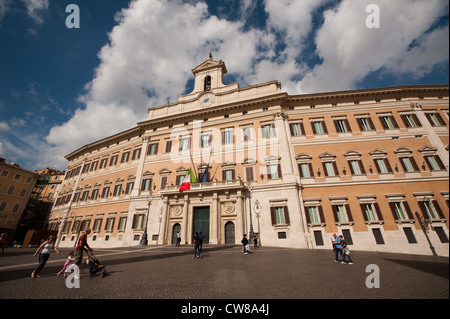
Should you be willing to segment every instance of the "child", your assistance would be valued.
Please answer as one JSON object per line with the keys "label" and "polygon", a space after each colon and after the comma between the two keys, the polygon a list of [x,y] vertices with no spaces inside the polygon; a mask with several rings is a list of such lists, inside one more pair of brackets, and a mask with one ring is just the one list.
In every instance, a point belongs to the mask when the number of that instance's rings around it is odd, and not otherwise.
{"label": "child", "polygon": [[71,262],[75,260],[76,259],[72,258],[74,256],[74,252],[72,250],[69,255],[62,269],[57,275],[59,277],[61,273],[65,271],[67,267]]}

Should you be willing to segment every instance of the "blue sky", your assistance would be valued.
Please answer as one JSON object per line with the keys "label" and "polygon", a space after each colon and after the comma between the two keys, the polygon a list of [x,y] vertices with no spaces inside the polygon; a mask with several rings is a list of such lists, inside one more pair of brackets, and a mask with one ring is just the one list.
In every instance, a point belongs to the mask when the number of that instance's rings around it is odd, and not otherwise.
{"label": "blue sky", "polygon": [[[191,70],[207,59],[211,50],[215,60],[224,59],[229,73],[225,78],[226,83],[237,81],[241,87],[273,80],[281,81],[283,90],[291,94],[323,92],[414,84],[447,84],[449,76],[449,9],[447,0],[237,0],[202,1],[134,0],[0,0],[0,156],[29,170],[53,167],[62,170],[67,166],[65,155],[84,145],[135,126],[138,121],[146,120],[146,108],[177,101],[179,95],[190,92],[193,78]],[[66,6],[76,3],[80,10],[80,28],[66,28]],[[365,12],[368,4],[376,4],[379,9],[380,28],[367,28],[366,19],[373,12]]]}

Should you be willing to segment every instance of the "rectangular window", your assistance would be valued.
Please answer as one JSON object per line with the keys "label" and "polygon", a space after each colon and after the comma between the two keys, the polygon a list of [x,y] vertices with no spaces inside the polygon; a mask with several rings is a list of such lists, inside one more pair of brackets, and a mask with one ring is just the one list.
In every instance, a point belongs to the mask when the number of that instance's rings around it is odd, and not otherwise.
{"label": "rectangular window", "polygon": [[103,157],[105,158],[101,158],[103,159],[101,160],[99,168],[102,169],[106,167],[107,163],[108,157]]}
{"label": "rectangular window", "polygon": [[172,140],[167,140],[165,144],[165,150],[164,152],[166,153],[170,153],[172,150]]}
{"label": "rectangular window", "polygon": [[222,173],[223,177],[222,175],[224,181],[230,181],[235,179],[235,170],[233,169],[226,169],[228,170],[223,170]]}
{"label": "rectangular window", "polygon": [[112,231],[114,226],[115,220],[115,218],[113,217],[109,217],[111,218],[107,218],[105,225],[105,231]]}
{"label": "rectangular window", "polygon": [[212,138],[212,134],[210,133],[204,133],[206,134],[202,134],[201,137],[200,144],[202,148],[210,147],[211,146]]}
{"label": "rectangular window", "polygon": [[299,164],[299,169],[301,177],[305,178],[312,177],[313,177],[312,168],[312,167],[311,163],[303,163]]}
{"label": "rectangular window", "polygon": [[321,221],[319,215],[318,209],[317,206],[311,206],[306,208],[308,208],[309,218],[310,218],[309,222],[314,224],[315,223],[320,223]]}
{"label": "rectangular window", "polygon": [[385,244],[381,231],[379,228],[373,228],[372,231],[377,245],[381,245]]}
{"label": "rectangular window", "polygon": [[111,158],[109,166],[115,166],[117,163],[118,158],[118,154],[114,154]]}
{"label": "rectangular window", "polygon": [[252,134],[251,132],[252,128],[250,127],[246,127],[242,128],[242,130],[243,138],[244,142],[252,140]]}
{"label": "rectangular window", "polygon": [[421,123],[420,122],[415,114],[402,114],[401,117],[406,127],[410,128],[414,128],[421,127]]}
{"label": "rectangular window", "polygon": [[95,232],[99,232],[101,228],[102,220],[104,219],[100,218],[96,218],[94,222],[93,229],[91,229]]}
{"label": "rectangular window", "polygon": [[320,135],[328,133],[326,131],[325,123],[322,121],[313,121],[312,124],[313,133],[317,135]]}
{"label": "rectangular window", "polygon": [[363,212],[367,221],[374,221],[379,220],[375,211],[372,203],[364,203],[366,204],[361,204]]}
{"label": "rectangular window", "polygon": [[133,150],[132,160],[138,160],[140,157],[141,152],[141,148],[138,148]]}
{"label": "rectangular window", "polygon": [[428,166],[431,171],[438,170],[442,170],[446,168],[440,159],[439,156],[435,155],[428,155],[430,156],[425,156],[426,161]]}
{"label": "rectangular window", "polygon": [[401,160],[402,165],[405,171],[408,172],[412,172],[416,171],[415,166],[413,163],[414,159],[409,157],[402,157]]}
{"label": "rectangular window", "polygon": [[99,189],[94,189],[91,195],[91,200],[96,200],[98,195]]}
{"label": "rectangular window", "polygon": [[109,194],[109,191],[110,187],[108,186],[103,188],[101,198],[107,198]]}
{"label": "rectangular window", "polygon": [[339,222],[346,222],[348,221],[344,205],[333,205],[336,213],[338,223]]}
{"label": "rectangular window", "polygon": [[290,130],[291,136],[300,136],[305,135],[303,125],[303,123],[294,123],[290,124]]}
{"label": "rectangular window", "polygon": [[182,137],[179,143],[179,151],[185,151],[190,149],[190,137]]}
{"label": "rectangular window", "polygon": [[143,228],[144,224],[144,220],[145,216],[144,214],[136,214],[138,215],[134,215],[133,218],[132,228],[136,230],[144,229]]}
{"label": "rectangular window", "polygon": [[398,126],[396,122],[394,117],[391,115],[387,115],[383,116],[380,116],[380,120],[383,127],[383,128],[388,130],[393,129],[398,129]]}
{"label": "rectangular window", "polygon": [[131,194],[132,190],[134,186],[134,182],[128,182],[126,186],[126,194]]}
{"label": "rectangular window", "polygon": [[147,155],[155,155],[157,154],[158,144],[159,143],[151,143],[153,144],[149,144],[147,152]]}
{"label": "rectangular window", "polygon": [[416,244],[417,242],[417,241],[411,228],[410,227],[407,227],[403,228],[403,229],[409,243],[412,244]]}
{"label": "rectangular window", "polygon": [[246,181],[249,182],[254,181],[254,171],[253,171],[254,169],[251,165],[250,167],[246,167]]}
{"label": "rectangular window", "polygon": [[167,176],[162,176],[164,177],[161,177],[160,189],[165,189],[165,188],[167,184],[168,178]]}
{"label": "rectangular window", "polygon": [[351,170],[353,176],[354,175],[361,175],[363,174],[360,166],[360,160],[350,160],[349,162],[349,166]]}
{"label": "rectangular window", "polygon": [[327,177],[330,177],[339,176],[339,175],[336,164],[335,162],[324,162],[323,165],[324,170]]}
{"label": "rectangular window", "polygon": [[277,179],[281,178],[281,168],[280,164],[271,164],[267,166],[268,179]]}
{"label": "rectangular window", "polygon": [[284,211],[283,207],[277,207],[275,208],[276,224],[285,224],[285,220]]}
{"label": "rectangular window", "polygon": [[420,201],[419,203],[424,214],[429,219],[435,219],[437,218],[437,214],[435,212],[432,204],[431,201]]}
{"label": "rectangular window", "polygon": [[234,140],[233,130],[231,129],[227,129],[222,131],[222,144],[233,144]]}
{"label": "rectangular window", "polygon": [[272,225],[289,225],[290,223],[289,217],[288,208],[287,206],[282,206],[280,207],[272,207],[270,208],[271,212],[271,217]]}
{"label": "rectangular window", "polygon": [[275,128],[274,124],[266,124],[261,126],[262,132],[262,133],[263,138],[267,138],[276,137]]}
{"label": "rectangular window", "polygon": [[374,160],[379,174],[390,173],[392,173],[392,170],[388,161],[386,158],[381,158],[383,159],[376,159]]}
{"label": "rectangular window", "polygon": [[336,129],[338,133],[342,133],[351,132],[349,124],[347,119],[335,119],[334,122]]}
{"label": "rectangular window", "polygon": [[402,202],[394,202],[390,204],[392,204],[392,207],[395,213],[396,219],[400,220],[404,220],[408,219],[407,216],[407,215],[401,203]]}
{"label": "rectangular window", "polygon": [[151,189],[152,179],[150,178],[144,178],[142,182],[141,190],[146,191],[152,190]]}
{"label": "rectangular window", "polygon": [[122,185],[120,184],[116,185],[115,184],[113,196],[118,197],[116,196],[120,196]]}
{"label": "rectangular window", "polygon": [[120,217],[118,226],[118,230],[120,231],[124,231],[126,226],[127,220],[127,216],[123,216],[121,217]]}
{"label": "rectangular window", "polygon": [[445,122],[444,121],[440,115],[439,113],[425,113],[426,116],[432,126],[435,127],[445,126]]}

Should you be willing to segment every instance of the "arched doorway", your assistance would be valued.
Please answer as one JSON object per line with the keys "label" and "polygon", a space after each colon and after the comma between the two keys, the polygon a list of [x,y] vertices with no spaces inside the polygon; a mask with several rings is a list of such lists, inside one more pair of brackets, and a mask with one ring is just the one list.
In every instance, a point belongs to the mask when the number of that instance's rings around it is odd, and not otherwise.
{"label": "arched doorway", "polygon": [[181,229],[181,225],[178,223],[177,223],[173,226],[172,235],[172,244],[176,244],[177,242],[177,235],[178,231],[182,230]]}
{"label": "arched doorway", "polygon": [[225,244],[235,244],[235,226],[233,222],[230,221],[225,224]]}

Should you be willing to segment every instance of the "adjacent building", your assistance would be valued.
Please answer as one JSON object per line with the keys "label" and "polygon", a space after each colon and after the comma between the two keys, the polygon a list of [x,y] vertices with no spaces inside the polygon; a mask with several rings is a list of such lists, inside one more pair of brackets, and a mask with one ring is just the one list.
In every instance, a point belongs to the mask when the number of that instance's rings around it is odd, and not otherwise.
{"label": "adjacent building", "polygon": [[[193,91],[171,104],[148,108],[148,117],[130,129],[81,147],[65,157],[69,162],[49,220],[49,229],[59,230],[58,245],[72,247],[79,233],[89,227],[93,231],[90,240],[91,247],[132,246],[142,244],[171,244],[175,242],[177,232],[181,232],[182,244],[192,243],[194,233],[202,231],[208,244],[239,244],[244,234],[257,236],[261,245],[313,249],[330,249],[332,233],[342,234],[354,250],[360,250],[448,255],[449,101],[449,85],[419,85],[300,95],[289,95],[281,90],[281,83],[274,81],[241,88],[237,83],[223,84],[223,77],[227,70],[224,62],[209,59],[192,70],[195,78]],[[179,186],[190,168],[195,172],[198,182],[191,185],[191,189],[180,193]]]}

